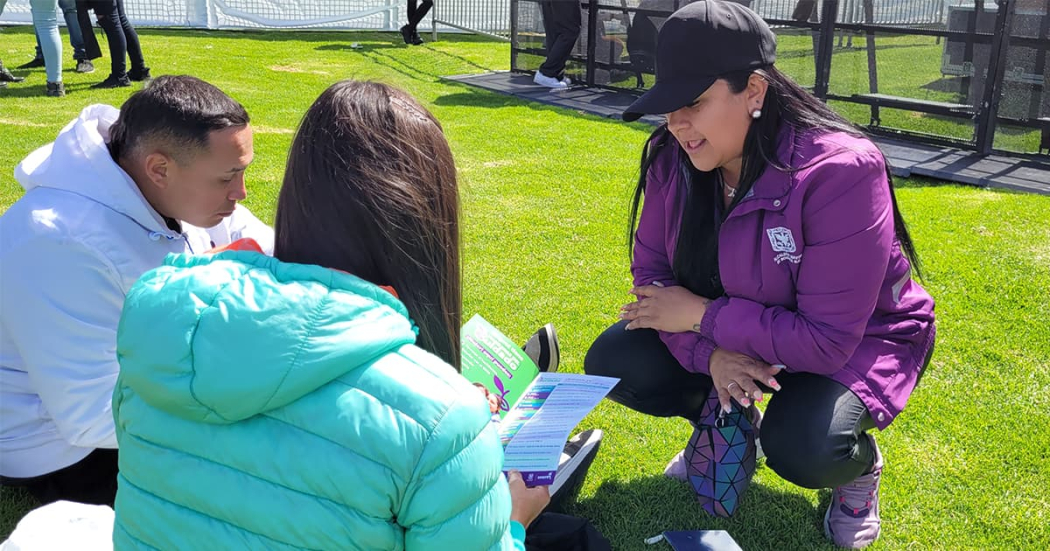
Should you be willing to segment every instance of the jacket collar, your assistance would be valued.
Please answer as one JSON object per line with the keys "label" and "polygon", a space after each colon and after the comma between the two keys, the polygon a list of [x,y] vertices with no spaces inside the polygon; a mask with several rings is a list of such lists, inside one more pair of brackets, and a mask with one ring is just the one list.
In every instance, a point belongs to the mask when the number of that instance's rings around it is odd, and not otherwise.
{"label": "jacket collar", "polygon": [[[730,213],[730,217],[742,215],[761,209],[766,210],[782,210],[786,205],[789,194],[795,183],[795,178],[793,173],[781,171],[772,166],[768,166],[762,174],[755,182],[744,198]],[[779,131],[776,156],[778,162],[783,166],[794,167],[797,157],[796,130],[790,125],[785,123]]]}

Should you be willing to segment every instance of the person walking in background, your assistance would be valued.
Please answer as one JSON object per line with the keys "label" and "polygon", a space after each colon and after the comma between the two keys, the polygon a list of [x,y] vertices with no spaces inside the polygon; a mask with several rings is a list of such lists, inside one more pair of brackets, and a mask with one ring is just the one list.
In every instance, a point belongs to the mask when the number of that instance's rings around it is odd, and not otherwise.
{"label": "person walking in background", "polygon": [[[2,60],[0,60],[0,89],[6,88],[10,82],[20,82],[24,80],[24,77],[18,77],[14,75],[4,67]],[[3,13],[7,0],[0,0],[0,16]]]}
{"label": "person walking in background", "polygon": [[102,57],[102,51],[94,30],[90,9],[87,4],[87,0],[74,0],[75,12],[81,37],[86,59],[94,60]]}
{"label": "person walking in background", "polygon": [[2,60],[0,60],[0,88],[6,88],[10,82],[20,82],[24,80],[24,77],[19,77],[14,75],[8,70],[4,66]]}
{"label": "person walking in background", "polygon": [[58,0],[31,0],[30,4],[34,28],[43,53],[47,78],[45,94],[50,97],[60,97],[65,95],[61,72],[61,65],[62,45],[57,20]]}
{"label": "person walking in background", "polygon": [[407,9],[408,23],[400,28],[401,33],[405,43],[411,45],[422,45],[423,41],[418,33],[417,27],[433,6],[433,0],[423,0],[417,7],[417,0],[407,0]]}
{"label": "person walking in background", "polygon": [[[91,87],[98,89],[104,89],[131,86],[131,81],[143,81],[151,78],[150,69],[146,66],[137,33],[127,18],[124,7],[124,0],[86,0],[85,7],[94,11],[107,37],[111,59],[111,73],[105,80]],[[131,71],[127,70],[126,58],[130,59]]]}
{"label": "person walking in background", "polygon": [[[0,89],[6,88],[9,82],[20,82],[25,79],[22,77],[16,77],[4,67],[2,60],[0,60]],[[0,0],[0,14],[1,16],[8,0]]]}
{"label": "person walking in background", "polygon": [[564,74],[566,63],[580,35],[582,20],[581,8],[578,0],[548,0],[540,2],[541,6],[545,38],[546,58],[533,77],[536,84],[556,90],[567,89],[570,83]]}
{"label": "person walking in background", "polygon": [[[62,12],[69,35],[70,46],[73,50],[73,57],[76,64],[76,73],[94,73],[94,66],[86,51],[84,41],[84,34],[77,16],[77,10],[75,0],[58,0],[58,6]],[[27,63],[20,65],[17,69],[28,69],[45,67],[45,63],[39,34],[37,33],[35,57]]]}
{"label": "person walking in background", "polygon": [[[17,77],[10,73],[4,66],[2,60],[0,60],[0,89],[6,88],[9,82],[20,82],[25,79],[22,77]],[[0,0],[0,16],[3,13],[7,0]]]}

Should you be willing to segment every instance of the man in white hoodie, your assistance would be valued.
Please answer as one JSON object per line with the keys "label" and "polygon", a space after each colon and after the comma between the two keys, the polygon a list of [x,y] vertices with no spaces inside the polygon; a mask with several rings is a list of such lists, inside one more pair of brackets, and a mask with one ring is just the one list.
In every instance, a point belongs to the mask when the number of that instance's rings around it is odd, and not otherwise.
{"label": "man in white hoodie", "polygon": [[160,265],[168,253],[201,253],[243,237],[253,238],[271,254],[274,232],[238,203],[246,197],[245,170],[253,159],[252,131],[244,107],[215,87],[191,76],[160,77],[128,99],[119,112],[107,105],[91,105],[62,130],[55,141],[31,153],[16,167],[15,176],[27,192],[0,217],[0,484],[25,486],[44,503],[61,499],[112,505],[116,489],[116,441],[111,399],[118,372],[116,332],[126,293],[143,273]]}

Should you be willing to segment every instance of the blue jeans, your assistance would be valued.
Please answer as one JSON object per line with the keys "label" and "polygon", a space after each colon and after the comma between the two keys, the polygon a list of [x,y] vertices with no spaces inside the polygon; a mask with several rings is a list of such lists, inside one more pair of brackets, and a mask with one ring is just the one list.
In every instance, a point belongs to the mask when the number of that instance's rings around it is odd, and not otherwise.
{"label": "blue jeans", "polygon": [[57,20],[58,0],[30,0],[30,4],[35,32],[39,38],[45,62],[45,68],[48,82],[56,83],[62,81],[61,66],[62,45]]}
{"label": "blue jeans", "polygon": [[[58,7],[62,10],[64,18],[69,35],[70,44],[73,50],[73,58],[78,61],[87,59],[84,43],[83,34],[78,21],[75,3],[75,0],[58,0]],[[36,48],[35,59],[43,59],[39,36],[37,34],[36,41]]]}

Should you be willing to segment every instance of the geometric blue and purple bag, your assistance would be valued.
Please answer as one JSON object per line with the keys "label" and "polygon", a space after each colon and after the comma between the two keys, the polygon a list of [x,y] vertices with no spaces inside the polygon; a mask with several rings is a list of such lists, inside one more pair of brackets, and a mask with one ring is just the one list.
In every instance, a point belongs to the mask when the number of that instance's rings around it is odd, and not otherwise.
{"label": "geometric blue and purple bag", "polygon": [[701,411],[700,419],[694,422],[694,430],[684,454],[687,466],[687,475],[701,505],[708,512],[719,517],[729,517],[735,512],[749,485],[756,468],[755,431],[744,408],[733,400],[730,414],[723,412],[716,392],[711,391]]}

